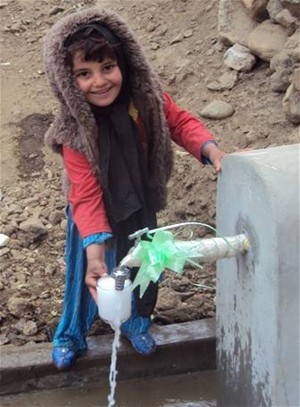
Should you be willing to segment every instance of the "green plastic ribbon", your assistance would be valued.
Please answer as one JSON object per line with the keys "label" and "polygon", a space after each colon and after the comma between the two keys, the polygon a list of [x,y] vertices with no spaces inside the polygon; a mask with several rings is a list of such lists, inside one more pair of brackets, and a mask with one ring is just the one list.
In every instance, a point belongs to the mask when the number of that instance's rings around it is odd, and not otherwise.
{"label": "green plastic ribbon", "polygon": [[141,240],[136,247],[135,257],[139,260],[141,265],[133,283],[133,289],[140,285],[140,297],[142,297],[151,281],[155,283],[158,281],[162,273],[166,268],[178,273],[182,273],[185,263],[187,260],[188,256],[177,248],[174,242],[174,235],[170,232],[161,230],[156,232],[153,236],[152,241],[147,241]]}
{"label": "green plastic ribbon", "polygon": [[[189,254],[178,249],[174,241],[173,233],[159,228],[153,235],[149,235],[155,231],[150,231],[148,235],[150,241],[142,240],[138,243],[134,250],[134,257],[139,260],[140,268],[133,282],[133,289],[140,286],[140,297],[142,297],[151,281],[155,283],[158,281],[163,271],[167,269],[178,273],[182,273],[186,262],[197,268],[204,269],[201,265],[189,258]],[[230,242],[213,227],[202,223],[197,222],[193,224],[204,226],[213,231],[219,236],[231,247]],[[199,284],[193,284],[193,285],[203,289],[210,289],[214,290],[215,288]],[[173,226],[178,228],[181,224]]]}

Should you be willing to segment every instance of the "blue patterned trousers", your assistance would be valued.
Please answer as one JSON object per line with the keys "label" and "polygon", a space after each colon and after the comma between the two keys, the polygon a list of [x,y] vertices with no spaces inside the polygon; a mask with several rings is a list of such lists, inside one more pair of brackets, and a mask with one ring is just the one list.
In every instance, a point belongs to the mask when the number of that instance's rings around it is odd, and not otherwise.
{"label": "blue patterned trousers", "polygon": [[[66,244],[66,268],[64,297],[62,314],[56,331],[53,340],[53,347],[66,347],[79,352],[84,352],[87,348],[86,337],[93,323],[98,315],[98,307],[92,298],[86,285],[85,284],[86,256],[82,241],[72,217],[71,209],[69,207],[67,211],[68,218]],[[151,321],[150,317],[143,317],[139,316],[135,307],[133,295],[132,297],[132,313],[130,318],[122,324],[121,328],[134,334],[146,333],[151,325]],[[109,274],[116,265],[116,248],[106,251],[106,262]]]}

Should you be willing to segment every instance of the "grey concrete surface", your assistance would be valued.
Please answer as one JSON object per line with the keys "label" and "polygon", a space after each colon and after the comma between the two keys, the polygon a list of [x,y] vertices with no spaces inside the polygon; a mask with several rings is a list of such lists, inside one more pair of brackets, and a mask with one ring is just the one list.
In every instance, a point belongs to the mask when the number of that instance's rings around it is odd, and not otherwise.
{"label": "grey concrete surface", "polygon": [[218,181],[217,216],[217,229],[224,236],[246,233],[250,241],[250,249],[248,253],[232,259],[219,260],[217,275],[217,366],[219,379],[218,400],[220,406],[299,406],[299,245],[299,144],[233,154],[224,158],[222,173]]}
{"label": "grey concrete surface", "polygon": [[[163,326],[155,325],[152,331],[158,346],[157,351],[153,355],[145,357],[136,353],[126,339],[122,339],[118,354],[117,364],[118,374],[118,380],[136,378],[165,376],[215,369],[215,351],[216,347],[215,332],[215,319],[205,319],[197,321]],[[51,344],[39,344],[16,347],[7,345],[1,347],[1,374],[0,395],[63,387],[74,386],[98,380],[103,376],[108,377],[110,366],[113,335],[104,335],[102,336],[88,338],[89,351],[79,359],[74,367],[66,372],[58,372],[51,362]]]}

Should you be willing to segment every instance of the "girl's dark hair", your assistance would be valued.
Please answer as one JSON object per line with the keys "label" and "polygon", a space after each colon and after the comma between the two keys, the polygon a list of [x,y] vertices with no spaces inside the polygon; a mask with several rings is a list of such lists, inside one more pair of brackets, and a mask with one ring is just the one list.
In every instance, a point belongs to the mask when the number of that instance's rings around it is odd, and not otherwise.
{"label": "girl's dark hair", "polygon": [[93,22],[83,26],[72,35],[66,39],[64,46],[66,50],[66,61],[71,70],[73,66],[73,56],[77,51],[81,51],[83,55],[82,55],[85,61],[93,61],[102,62],[105,58],[109,58],[116,60],[121,71],[123,79],[121,91],[118,97],[118,102],[127,103],[129,102],[130,94],[127,71],[127,65],[121,42],[115,34],[107,27],[97,22]]}
{"label": "girl's dark hair", "polygon": [[121,66],[123,61],[120,61],[120,51],[119,49],[121,44],[118,42],[110,43],[103,35],[103,34],[96,29],[96,25],[91,24],[83,27],[66,40],[65,44],[66,54],[66,61],[69,66],[72,67],[74,54],[78,51],[82,52],[84,60],[87,61],[93,61],[102,62],[106,58],[110,58],[118,61]]}

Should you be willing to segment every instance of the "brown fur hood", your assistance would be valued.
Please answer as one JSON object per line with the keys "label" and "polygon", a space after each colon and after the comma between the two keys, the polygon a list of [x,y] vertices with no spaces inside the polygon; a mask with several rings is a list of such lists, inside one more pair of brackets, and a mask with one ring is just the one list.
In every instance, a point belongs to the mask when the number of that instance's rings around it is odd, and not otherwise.
{"label": "brown fur hood", "polygon": [[97,21],[106,25],[115,33],[122,43],[128,66],[128,77],[134,104],[139,111],[148,135],[152,141],[148,154],[150,187],[156,200],[156,210],[163,208],[166,202],[166,183],[171,174],[172,162],[171,142],[163,111],[163,99],[161,86],[156,75],[147,60],[140,44],[128,25],[117,15],[113,11],[101,9],[90,8],[69,14],[56,23],[47,33],[44,39],[44,60],[46,73],[51,87],[59,102],[59,111],[52,124],[45,136],[45,142],[57,152],[61,152],[62,145],[66,145],[85,154],[91,164],[95,174],[101,182],[101,175],[98,163],[101,155],[97,147],[97,140],[98,134],[94,117],[90,107],[83,95],[73,80],[69,67],[66,66],[64,44],[66,38],[76,32],[81,25]]}

